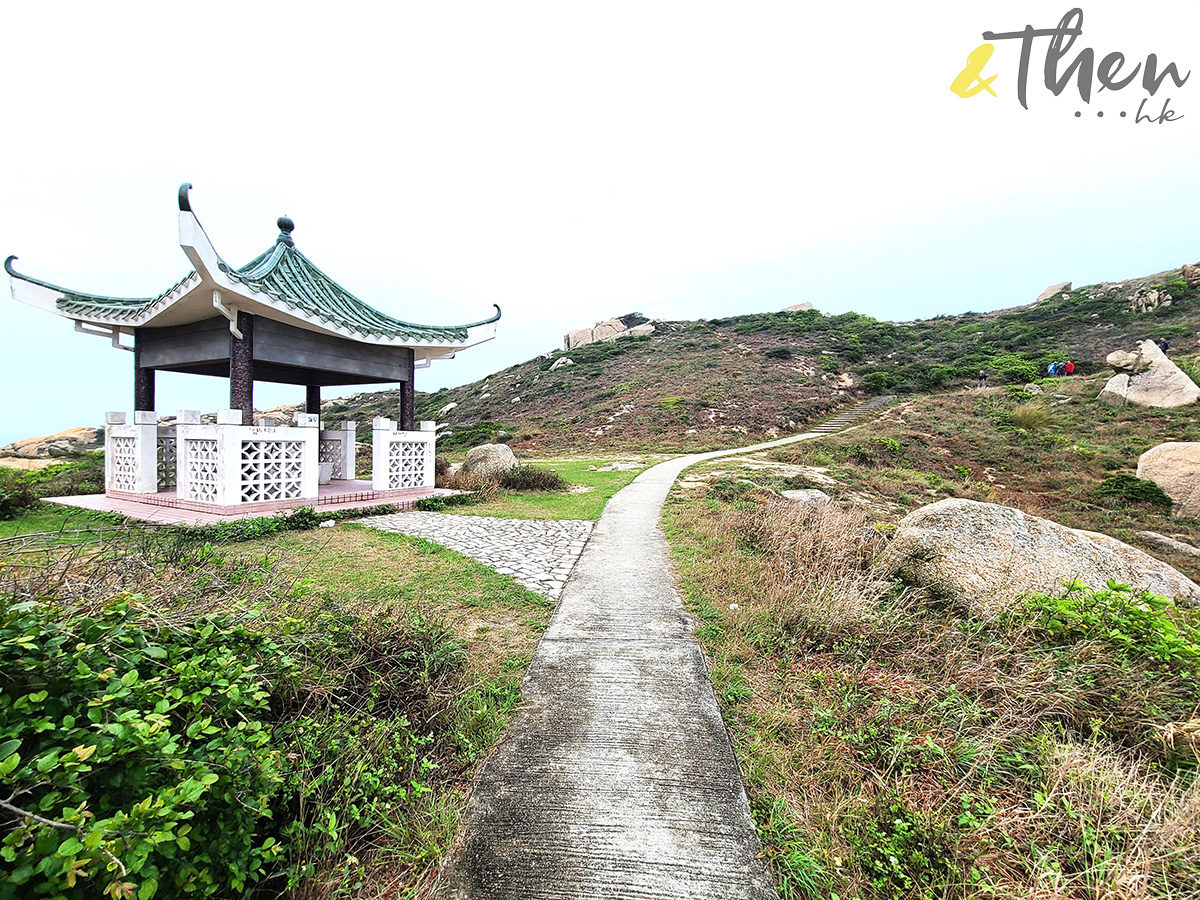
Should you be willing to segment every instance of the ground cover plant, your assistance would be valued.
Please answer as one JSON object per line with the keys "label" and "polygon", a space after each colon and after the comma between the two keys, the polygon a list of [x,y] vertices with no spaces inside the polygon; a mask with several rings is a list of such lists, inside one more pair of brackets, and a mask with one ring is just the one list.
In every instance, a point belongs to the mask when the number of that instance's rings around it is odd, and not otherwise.
{"label": "ground cover plant", "polygon": [[1118,586],[1065,586],[1059,595],[1034,597],[1003,615],[986,619],[924,599],[879,578],[871,567],[889,529],[868,508],[803,509],[751,484],[728,477],[707,488],[676,489],[663,513],[681,586],[711,667],[713,685],[742,764],[755,820],[783,897],[895,900],[902,898],[1192,898],[1200,895],[1200,787],[1198,783],[1200,614]]}
{"label": "ground cover plant", "polygon": [[333,529],[279,531],[241,544],[214,542],[205,533],[134,527],[117,536],[39,547],[22,538],[0,549],[0,834],[0,896],[93,897],[254,896],[402,896],[413,892],[448,846],[472,765],[492,745],[518,696],[519,680],[552,604],[490,570],[430,543],[341,524]]}

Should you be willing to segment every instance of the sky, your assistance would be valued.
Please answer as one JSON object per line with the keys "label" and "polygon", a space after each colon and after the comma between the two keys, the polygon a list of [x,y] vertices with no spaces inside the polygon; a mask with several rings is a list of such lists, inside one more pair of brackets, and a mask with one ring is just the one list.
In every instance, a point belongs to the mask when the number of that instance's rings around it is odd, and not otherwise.
{"label": "sky", "polygon": [[[850,310],[894,321],[1028,304],[1047,284],[1121,281],[1200,260],[1200,0],[1084,3],[1080,33],[1056,69],[1084,60],[1057,96],[1044,83],[1049,36],[1031,39],[1025,109],[1017,99],[1022,40],[982,35],[1056,28],[1072,6],[1051,2],[667,3],[212,3],[24,3],[5,10],[6,44],[0,63],[6,109],[0,124],[0,256],[17,255],[17,271],[79,291],[129,297],[158,295],[191,269],[178,244],[176,188],[190,181],[192,206],[223,259],[240,266],[273,244],[279,215],[294,218],[296,247],[368,304],[398,318],[430,325],[474,322],[503,307],[497,338],[417,373],[419,391],[463,384],[560,346],[565,332],[634,310],[660,320],[716,318],[810,302],[827,314]],[[5,295],[0,298],[0,443],[89,423],[132,405],[132,356]],[[158,378],[159,413],[227,406],[227,381],[167,373]],[[1179,87],[1169,75],[1152,95],[1142,80],[1149,55],[1191,77]],[[304,400],[298,387],[256,384],[259,408]],[[985,42],[994,55],[959,79]],[[1093,76],[1088,103],[1080,96],[1079,71]]]}

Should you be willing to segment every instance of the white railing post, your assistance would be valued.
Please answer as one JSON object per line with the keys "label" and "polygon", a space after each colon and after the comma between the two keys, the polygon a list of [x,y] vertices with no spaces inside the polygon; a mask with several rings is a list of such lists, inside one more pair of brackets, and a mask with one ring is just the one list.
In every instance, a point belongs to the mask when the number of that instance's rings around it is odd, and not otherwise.
{"label": "white railing post", "polygon": [[133,425],[127,424],[125,412],[106,412],[105,439],[105,492],[115,491],[125,493],[157,493],[156,429],[154,412],[136,411]]}
{"label": "white railing post", "polygon": [[344,422],[339,429],[321,429],[320,434],[320,462],[332,465],[331,480],[354,480],[356,465],[355,449],[356,424],[352,422]]}
{"label": "white railing post", "polygon": [[301,497],[306,498],[317,498],[319,494],[319,461],[320,423],[318,414],[304,413],[297,415],[297,429],[279,429],[289,438],[299,437],[303,444]]}
{"label": "white railing post", "polygon": [[378,491],[390,490],[389,467],[389,457],[392,435],[396,433],[396,424],[393,420],[383,417],[377,417],[372,420],[372,489]]}

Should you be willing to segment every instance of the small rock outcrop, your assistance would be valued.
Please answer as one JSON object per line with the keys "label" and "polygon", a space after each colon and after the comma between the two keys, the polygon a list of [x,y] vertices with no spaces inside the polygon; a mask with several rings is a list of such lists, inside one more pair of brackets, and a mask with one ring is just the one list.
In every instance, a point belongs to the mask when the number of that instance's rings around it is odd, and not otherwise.
{"label": "small rock outcrop", "polygon": [[656,332],[656,325],[652,322],[643,322],[641,317],[636,312],[597,323],[593,328],[570,331],[564,338],[564,350],[568,351],[597,342],[603,342],[625,337],[648,335]]}
{"label": "small rock outcrop", "polygon": [[894,538],[878,560],[883,573],[927,590],[934,597],[962,603],[975,612],[995,612],[1025,593],[1062,591],[1064,583],[1076,580],[1096,589],[1113,580],[1163,596],[1180,598],[1192,604],[1200,602],[1200,587],[1171,567],[1130,546],[1105,535],[1077,530],[1003,506],[961,499],[947,499],[915,511],[901,520]]}
{"label": "small rock outcrop", "polygon": [[1138,531],[1136,536],[1151,545],[1192,557],[1200,557],[1200,548],[1152,531]]}
{"label": "small rock outcrop", "polygon": [[1138,460],[1137,477],[1151,481],[1158,485],[1173,501],[1175,514],[1190,516],[1200,515],[1200,442],[1168,442],[1155,446],[1141,455]]}
{"label": "small rock outcrop", "polygon": [[1133,351],[1117,350],[1107,356],[1106,363],[1116,371],[1096,398],[1110,405],[1121,406],[1128,403],[1150,407],[1175,407],[1193,403],[1200,399],[1200,388],[1169,359],[1153,341],[1145,340]]}
{"label": "small rock outcrop", "polygon": [[831,501],[830,496],[821,490],[813,489],[797,489],[795,490],[787,490],[780,492],[783,498],[805,507],[818,507],[828,505]]}
{"label": "small rock outcrop", "polygon": [[805,311],[814,309],[814,305],[810,302],[804,302],[796,304],[784,308],[782,311],[786,312]]}
{"label": "small rock outcrop", "polygon": [[554,361],[549,368],[549,371],[554,371],[566,367],[575,365],[574,361],[568,357],[564,356]]}
{"label": "small rock outcrop", "polygon": [[1071,291],[1072,286],[1072,282],[1065,282],[1048,287],[1039,294],[1034,302],[1040,302],[1050,298],[1060,293]]}
{"label": "small rock outcrop", "polygon": [[42,459],[66,456],[75,453],[99,450],[104,447],[104,429],[91,427],[75,427],[54,434],[20,440],[0,448],[0,456],[7,457]]}
{"label": "small rock outcrop", "polygon": [[512,450],[506,444],[485,444],[469,450],[459,470],[460,474],[484,477],[497,477],[517,466],[518,462]]}

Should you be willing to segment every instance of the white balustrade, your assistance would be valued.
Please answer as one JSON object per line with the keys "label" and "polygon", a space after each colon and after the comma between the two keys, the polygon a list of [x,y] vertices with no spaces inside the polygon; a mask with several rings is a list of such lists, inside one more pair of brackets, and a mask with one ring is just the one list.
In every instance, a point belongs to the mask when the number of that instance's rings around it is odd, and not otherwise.
{"label": "white balustrade", "polygon": [[153,413],[139,412],[135,413],[135,424],[127,424],[125,412],[106,412],[105,439],[105,479],[106,491],[129,493],[157,493],[157,430]]}
{"label": "white balustrade", "polygon": [[398,431],[393,420],[385,418],[376,418],[372,421],[373,431],[372,488],[378,491],[417,488],[433,488],[435,483],[434,461],[436,435],[432,422],[420,422],[420,431]]}

